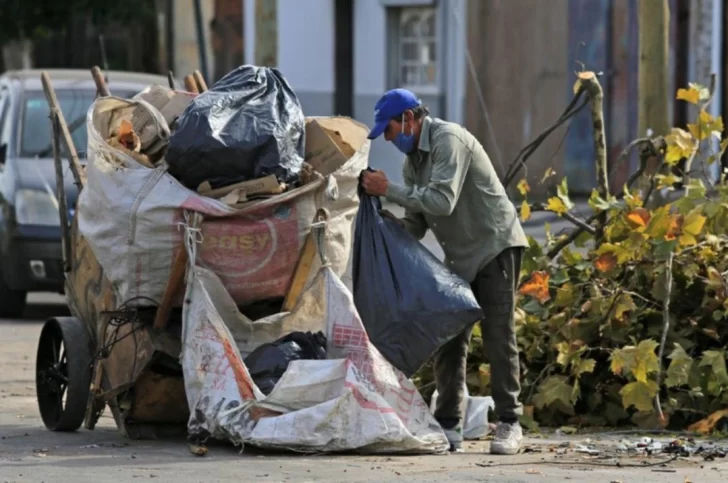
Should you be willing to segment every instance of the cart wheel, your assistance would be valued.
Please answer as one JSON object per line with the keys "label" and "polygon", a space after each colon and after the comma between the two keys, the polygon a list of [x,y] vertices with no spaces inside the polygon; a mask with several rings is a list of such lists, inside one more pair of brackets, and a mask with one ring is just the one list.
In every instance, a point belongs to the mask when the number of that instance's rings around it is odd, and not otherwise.
{"label": "cart wheel", "polygon": [[49,319],[43,327],[39,341],[36,363],[36,389],[39,408],[45,426],[52,431],[76,431],[83,423],[90,390],[92,358],[90,352],[87,331],[79,319],[71,317]]}

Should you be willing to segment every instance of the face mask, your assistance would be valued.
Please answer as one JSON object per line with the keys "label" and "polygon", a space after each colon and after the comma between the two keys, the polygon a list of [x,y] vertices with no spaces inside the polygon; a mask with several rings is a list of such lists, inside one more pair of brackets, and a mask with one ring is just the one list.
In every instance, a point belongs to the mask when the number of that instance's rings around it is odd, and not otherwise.
{"label": "face mask", "polygon": [[405,117],[403,112],[402,117],[402,122],[403,130],[393,139],[392,143],[396,146],[398,150],[407,155],[414,151],[415,143],[415,139],[414,132],[412,132],[408,135],[404,135],[405,125]]}

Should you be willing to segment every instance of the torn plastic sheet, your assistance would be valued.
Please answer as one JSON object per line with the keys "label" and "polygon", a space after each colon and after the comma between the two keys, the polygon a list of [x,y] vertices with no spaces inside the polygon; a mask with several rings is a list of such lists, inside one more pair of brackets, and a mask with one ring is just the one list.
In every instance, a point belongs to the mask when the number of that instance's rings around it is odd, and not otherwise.
{"label": "torn plastic sheet", "polygon": [[[446,451],[448,446],[445,436],[414,384],[385,360],[369,341],[353,302],[351,293],[328,266],[324,266],[306,289],[292,312],[252,322],[244,318],[237,310],[218,277],[211,271],[198,267],[190,269],[184,317],[182,364],[188,401],[191,412],[188,429],[191,438],[210,435],[216,439],[257,446],[307,452],[357,451],[363,453],[438,453]],[[256,344],[268,342],[294,330],[323,330],[327,337],[328,360],[294,360],[267,398],[255,386],[238,349],[233,332],[249,347],[253,345],[244,333],[255,334]]]}

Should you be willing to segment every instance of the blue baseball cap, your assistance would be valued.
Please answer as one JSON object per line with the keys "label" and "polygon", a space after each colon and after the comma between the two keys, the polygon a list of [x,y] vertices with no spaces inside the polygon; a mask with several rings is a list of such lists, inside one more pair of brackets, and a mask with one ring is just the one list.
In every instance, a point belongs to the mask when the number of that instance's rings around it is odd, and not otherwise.
{"label": "blue baseball cap", "polygon": [[380,136],[385,130],[391,119],[395,118],[410,109],[420,106],[421,102],[414,93],[405,89],[397,88],[399,89],[393,89],[385,93],[377,102],[374,109],[375,118],[374,121],[375,125],[368,135],[368,139],[374,139]]}

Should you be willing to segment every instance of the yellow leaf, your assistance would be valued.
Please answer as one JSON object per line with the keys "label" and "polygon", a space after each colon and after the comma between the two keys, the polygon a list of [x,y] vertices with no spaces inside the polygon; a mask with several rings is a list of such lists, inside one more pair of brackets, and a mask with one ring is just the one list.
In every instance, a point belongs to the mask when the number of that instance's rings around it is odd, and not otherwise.
{"label": "yellow leaf", "polygon": [[645,231],[646,234],[653,238],[660,238],[665,237],[669,230],[671,221],[669,215],[670,205],[666,205],[659,208],[653,212],[649,223]]}
{"label": "yellow leaf", "polygon": [[678,163],[683,157],[683,151],[679,146],[675,145],[669,145],[665,156],[665,160],[669,165],[673,165]]}
{"label": "yellow leaf", "polygon": [[625,375],[631,372],[634,365],[636,347],[632,346],[626,346],[621,349],[615,349],[610,356],[610,370],[616,375]]}
{"label": "yellow leaf", "polygon": [[698,90],[693,87],[689,89],[683,89],[685,88],[678,89],[676,99],[680,100],[684,100],[693,104],[697,104],[700,98],[700,94],[699,90]]}
{"label": "yellow leaf", "polygon": [[530,192],[530,187],[526,179],[524,178],[525,179],[521,179],[517,185],[517,189],[518,189],[522,196],[526,196],[527,193]]}
{"label": "yellow leaf", "polygon": [[629,294],[622,293],[615,304],[614,313],[614,317],[618,320],[622,321],[626,312],[632,311],[636,309],[636,307],[632,298]]}
{"label": "yellow leaf", "polygon": [[622,396],[623,406],[626,409],[633,405],[638,411],[651,411],[653,408],[653,400],[658,390],[657,382],[652,381],[645,382],[633,382],[626,385],[620,390],[620,395]]}
{"label": "yellow leaf", "polygon": [[701,215],[699,210],[694,210],[687,215],[684,220],[682,227],[683,233],[688,233],[695,236],[699,235],[702,231],[704,224],[706,220],[706,217]]}
{"label": "yellow leaf", "polygon": [[670,216],[669,222],[669,227],[665,237],[666,240],[673,240],[682,234],[682,228],[684,221],[684,216],[680,214]]}
{"label": "yellow leaf", "polygon": [[652,340],[644,340],[639,343],[636,349],[634,367],[632,373],[637,381],[644,383],[647,383],[647,378],[648,374],[658,371],[660,367],[657,356],[655,353],[655,349],[659,344]]}
{"label": "yellow leaf", "polygon": [[556,213],[560,216],[568,211],[568,209],[564,202],[558,197],[549,198],[546,208],[548,210]]}
{"label": "yellow leaf", "polygon": [[547,272],[539,271],[533,273],[530,279],[522,285],[519,290],[519,294],[531,296],[543,304],[550,299],[549,286],[548,286],[550,277]]}
{"label": "yellow leaf", "polygon": [[521,213],[521,221],[525,222],[526,221],[530,219],[531,215],[531,211],[529,203],[525,200],[522,203],[521,210],[520,215]]}
{"label": "yellow leaf", "polygon": [[699,210],[694,210],[687,215],[685,217],[681,227],[681,235],[679,239],[681,245],[693,245],[697,243],[697,238],[701,233],[706,220],[705,216],[701,215]]}
{"label": "yellow leaf", "polygon": [[657,189],[667,188],[671,190],[674,189],[673,185],[681,181],[682,177],[677,176],[671,173],[667,175],[661,175],[659,174],[655,175],[655,180],[656,178],[658,182]]}
{"label": "yellow leaf", "polygon": [[688,158],[693,155],[698,145],[698,141],[688,132],[679,128],[673,128],[670,135],[666,136],[665,140],[668,146],[665,157],[665,161],[670,165],[674,165],[683,158]]}
{"label": "yellow leaf", "polygon": [[701,141],[707,139],[712,135],[717,135],[719,138],[724,128],[722,116],[714,117],[703,109],[699,112],[698,124],[688,124],[688,128],[693,137]]}
{"label": "yellow leaf", "polygon": [[595,359],[581,359],[576,365],[575,363],[574,372],[575,376],[579,377],[582,373],[592,373],[595,367],[596,363]]}
{"label": "yellow leaf", "polygon": [[621,245],[617,244],[608,243],[604,243],[596,250],[596,255],[602,255],[606,253],[610,253],[614,254],[617,258],[617,264],[619,265],[623,264],[632,259],[632,252],[628,249]]}
{"label": "yellow leaf", "polygon": [[565,367],[569,364],[571,352],[570,348],[570,344],[563,341],[555,345],[558,352],[557,359],[557,363],[564,367]]}

